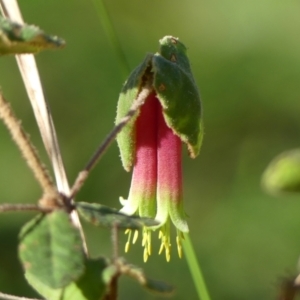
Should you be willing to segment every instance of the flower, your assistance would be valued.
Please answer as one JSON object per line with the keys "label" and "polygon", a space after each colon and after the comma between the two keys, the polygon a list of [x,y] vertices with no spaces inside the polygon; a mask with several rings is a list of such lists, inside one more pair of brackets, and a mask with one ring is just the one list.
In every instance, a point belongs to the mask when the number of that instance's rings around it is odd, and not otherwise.
{"label": "flower", "polygon": [[[135,138],[136,156],[134,165],[131,185],[128,200],[120,199],[123,206],[121,212],[131,215],[137,212],[140,216],[154,218],[161,224],[154,229],[160,228],[159,236],[161,240],[161,252],[165,249],[167,262],[170,260],[170,218],[177,228],[177,245],[179,256],[182,256],[181,246],[182,232],[188,232],[188,226],[184,215],[182,201],[182,179],[181,156],[181,140],[167,125],[163,115],[162,107],[157,98],[154,91],[146,100],[135,123]],[[144,254],[144,262],[151,253],[151,228],[144,228],[143,238]],[[129,240],[125,248],[128,250],[131,236],[131,232],[127,231],[129,235]]]}
{"label": "flower", "polygon": [[[186,53],[186,48],[178,39],[166,35],[160,42],[161,46],[160,53],[148,54],[143,63],[132,72],[124,86],[120,95],[118,105],[116,123],[126,114],[132,103],[147,83],[152,86],[152,92],[146,99],[136,115],[123,129],[118,135],[117,139],[124,168],[129,171],[133,168],[132,179],[128,199],[119,198],[123,207],[120,211],[129,215],[137,214],[142,217],[155,218],[160,224],[156,226],[143,228],[144,261],[146,261],[151,253],[151,231],[158,230],[161,243],[159,253],[165,252],[167,261],[170,261],[171,245],[170,232],[171,222],[175,225],[177,232],[176,240],[179,257],[182,257],[182,241],[184,237],[183,233],[189,231],[183,206],[182,185],[182,166],[181,162],[182,142],[188,146],[190,156],[194,158],[198,155],[202,140],[203,129],[201,117],[201,107],[199,94],[192,75]],[[124,251],[128,251],[130,242],[136,243],[138,231],[127,230],[128,238]]]}

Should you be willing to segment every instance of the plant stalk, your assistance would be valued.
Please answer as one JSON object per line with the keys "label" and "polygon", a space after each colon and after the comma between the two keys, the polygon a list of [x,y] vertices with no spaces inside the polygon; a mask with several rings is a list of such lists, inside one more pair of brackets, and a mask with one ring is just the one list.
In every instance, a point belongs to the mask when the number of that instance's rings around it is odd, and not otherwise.
{"label": "plant stalk", "polygon": [[182,244],[184,251],[187,263],[189,267],[199,299],[200,300],[210,300],[210,297],[201,270],[201,268],[198,262],[194,249],[192,242],[190,238],[189,234],[184,234],[184,240]]}

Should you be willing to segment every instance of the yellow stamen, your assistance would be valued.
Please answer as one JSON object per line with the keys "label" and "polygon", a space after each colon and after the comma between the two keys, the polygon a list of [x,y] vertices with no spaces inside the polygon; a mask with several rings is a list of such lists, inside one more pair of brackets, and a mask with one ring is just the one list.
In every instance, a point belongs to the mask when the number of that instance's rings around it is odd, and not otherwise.
{"label": "yellow stamen", "polygon": [[125,232],[125,234],[129,235],[128,236],[127,241],[125,245],[125,253],[126,253],[128,252],[130,247],[130,243],[132,232],[132,230],[130,229],[126,229]]}
{"label": "yellow stamen", "polygon": [[182,247],[181,240],[182,238],[178,233],[176,237],[177,248],[178,254],[181,259],[182,257]]}
{"label": "yellow stamen", "polygon": [[152,232],[148,231],[148,245],[147,250],[150,257],[151,254],[151,233]]}
{"label": "yellow stamen", "polygon": [[127,253],[128,252],[130,247],[130,243],[127,241],[125,245],[125,253]]}
{"label": "yellow stamen", "polygon": [[133,240],[132,241],[132,245],[133,243],[134,245],[137,240],[138,239],[138,235],[139,231],[137,230],[135,230],[134,233]]}
{"label": "yellow stamen", "polygon": [[144,262],[146,262],[148,258],[151,254],[151,231],[145,227],[143,227],[143,234],[142,245],[144,248]]}
{"label": "yellow stamen", "polygon": [[142,247],[145,247],[147,241],[147,237],[144,230],[143,231],[142,243]]}
{"label": "yellow stamen", "polygon": [[161,242],[160,248],[158,254],[160,255],[162,252],[164,248],[164,246]]}
{"label": "yellow stamen", "polygon": [[147,262],[149,256],[146,248],[144,248],[143,255],[143,261],[146,262]]}
{"label": "yellow stamen", "polygon": [[160,249],[159,250],[159,254],[160,254],[165,250],[166,259],[168,262],[170,261],[171,253],[170,233],[170,224],[169,219],[161,228],[161,229],[159,232],[159,238],[161,241]]}
{"label": "yellow stamen", "polygon": [[170,247],[169,246],[167,250],[166,248],[166,259],[168,263],[170,260],[171,255],[170,251]]}
{"label": "yellow stamen", "polygon": [[[166,261],[169,262],[171,258],[171,247],[170,226],[171,222],[169,218],[159,229],[158,238],[159,236],[160,242],[159,255],[164,251],[165,253]],[[152,249],[151,245],[152,239],[152,230],[144,226],[142,236],[142,247],[144,247],[143,254],[143,259],[146,263],[148,259],[152,253]],[[127,241],[125,245],[125,252],[128,252],[130,247],[130,243],[135,244],[138,238],[139,232],[140,231],[136,230],[126,229],[124,233],[128,235]],[[176,242],[177,250],[179,258],[183,258],[183,250],[182,243],[185,238],[183,232],[177,229]]]}
{"label": "yellow stamen", "polygon": [[163,235],[163,233],[160,229],[159,231],[159,235],[158,238],[161,239]]}

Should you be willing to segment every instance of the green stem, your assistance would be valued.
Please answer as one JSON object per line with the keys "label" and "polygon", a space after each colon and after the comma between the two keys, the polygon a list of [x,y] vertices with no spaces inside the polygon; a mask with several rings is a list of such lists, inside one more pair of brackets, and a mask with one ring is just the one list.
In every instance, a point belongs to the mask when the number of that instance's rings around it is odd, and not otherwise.
{"label": "green stem", "polygon": [[97,13],[99,18],[101,22],[106,35],[108,38],[111,44],[114,51],[115,51],[119,61],[119,64],[121,67],[123,78],[123,79],[127,78],[128,75],[130,70],[130,67],[128,63],[125,55],[122,49],[121,45],[115,32],[115,30],[110,17],[107,9],[105,5],[104,0],[92,0],[96,8]]}
{"label": "green stem", "polygon": [[189,234],[184,234],[184,240],[182,244],[185,254],[186,259],[195,285],[198,295],[199,299],[204,300],[210,300],[210,297],[203,277],[200,266],[196,257],[193,245],[189,236]]}

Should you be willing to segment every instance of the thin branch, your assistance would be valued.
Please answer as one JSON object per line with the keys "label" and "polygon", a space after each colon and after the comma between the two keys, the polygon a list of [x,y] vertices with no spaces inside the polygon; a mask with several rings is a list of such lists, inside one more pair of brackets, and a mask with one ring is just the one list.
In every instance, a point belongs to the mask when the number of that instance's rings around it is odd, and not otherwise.
{"label": "thin branch", "polygon": [[0,92],[0,117],[8,129],[14,141],[18,147],[26,161],[28,165],[33,172],[36,179],[39,183],[44,193],[49,194],[58,194],[48,173],[46,168],[43,164],[39,158],[37,151],[30,141],[28,136],[21,127],[21,123],[17,119],[13,112],[11,107],[8,102],[4,98]]}
{"label": "thin branch", "polygon": [[[52,166],[54,173],[58,191],[62,194],[67,196],[67,200],[72,203],[72,197],[68,197],[70,193],[70,189],[63,163],[51,113],[45,99],[39,75],[34,56],[29,54],[27,55],[16,55],[16,59],[27,91],[41,135],[44,144],[51,161]],[[7,17],[22,24],[24,23],[17,1],[18,0],[0,0],[0,4],[2,9],[2,13]],[[86,254],[88,253],[86,241],[80,221],[77,213],[74,209],[71,214],[71,218],[74,225],[79,229]]]}
{"label": "thin branch", "polygon": [[152,91],[152,87],[149,85],[144,86],[141,91],[133,102],[132,106],[131,107],[127,113],[119,122],[108,135],[90,160],[85,167],[85,171],[90,171],[101,157],[114,140],[115,139],[117,135],[128,122],[134,117],[138,110],[144,103],[144,102],[149,95],[150,95]]}
{"label": "thin branch", "polygon": [[113,257],[112,257],[114,262],[116,262],[118,258],[119,254],[119,244],[118,231],[118,227],[117,223],[114,223],[111,229],[111,236],[113,251]]}
{"label": "thin branch", "polygon": [[102,156],[115,139],[117,135],[122,129],[135,115],[146,99],[150,94],[152,92],[152,88],[150,84],[146,84],[142,89],[135,100],[134,100],[132,105],[130,109],[127,113],[112,130],[107,136],[89,161],[86,165],[84,169],[79,173],[77,178],[71,190],[71,197],[73,198],[78,192],[84,183],[88,176],[91,170]]}
{"label": "thin branch", "polygon": [[[119,269],[118,258],[118,227],[116,223],[114,223],[112,228],[111,229],[111,236],[113,251],[112,255],[112,259],[116,267]],[[117,272],[109,284],[108,291],[104,300],[117,300],[118,296],[118,280],[120,276],[120,272]]]}
{"label": "thin branch", "polygon": [[69,193],[69,186],[63,163],[55,130],[50,110],[44,97],[40,80],[34,57],[29,55],[17,55],[16,57],[21,74],[35,115],[44,145],[50,158],[56,181],[58,191],[68,195]]}
{"label": "thin branch", "polygon": [[41,300],[43,299],[32,298],[20,297],[7,294],[0,292],[0,299],[7,300]]}
{"label": "thin branch", "polygon": [[35,204],[0,204],[0,213],[5,212],[25,211],[46,212],[49,212],[50,210],[49,209],[45,209]]}

